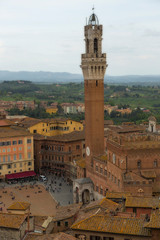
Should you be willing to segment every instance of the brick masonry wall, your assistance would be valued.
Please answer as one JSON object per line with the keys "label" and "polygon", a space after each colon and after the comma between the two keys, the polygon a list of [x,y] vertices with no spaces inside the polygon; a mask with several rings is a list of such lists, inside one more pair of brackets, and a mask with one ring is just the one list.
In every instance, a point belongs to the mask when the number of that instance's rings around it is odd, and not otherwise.
{"label": "brick masonry wall", "polygon": [[[136,208],[136,215],[134,216],[139,217],[142,215],[148,214],[150,217],[152,209],[146,208]],[[133,213],[133,208],[128,208],[127,206],[126,211],[126,212]]]}

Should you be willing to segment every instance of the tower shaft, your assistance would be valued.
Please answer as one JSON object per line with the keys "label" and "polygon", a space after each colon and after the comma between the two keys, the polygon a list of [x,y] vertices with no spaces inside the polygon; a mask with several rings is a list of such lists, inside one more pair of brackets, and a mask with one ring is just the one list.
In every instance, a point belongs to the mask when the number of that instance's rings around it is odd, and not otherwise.
{"label": "tower shaft", "polygon": [[99,155],[104,153],[104,79],[105,71],[107,66],[106,61],[106,54],[102,54],[102,25],[99,25],[98,20],[95,14],[92,14],[89,21],[89,24],[85,26],[85,54],[82,54],[81,61],[82,59],[81,66],[83,73],[84,78],[85,98],[85,132],[86,152],[87,168],[93,167],[92,160],[92,155]]}

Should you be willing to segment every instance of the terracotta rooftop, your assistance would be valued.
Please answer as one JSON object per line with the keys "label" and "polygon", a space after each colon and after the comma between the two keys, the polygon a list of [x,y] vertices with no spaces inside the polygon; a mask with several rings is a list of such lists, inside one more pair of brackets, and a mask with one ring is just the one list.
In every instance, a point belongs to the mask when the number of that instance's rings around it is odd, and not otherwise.
{"label": "terracotta rooftop", "polygon": [[68,121],[78,122],[79,121],[70,120],[72,119],[62,118],[58,118],[54,119],[50,118],[43,119],[29,118],[25,118],[20,121],[19,122],[20,125],[26,127],[30,127],[36,125],[36,124],[41,122],[44,123],[54,123],[52,124],[66,123]]}
{"label": "terracotta rooftop", "polygon": [[0,227],[9,228],[15,229],[19,229],[22,224],[25,220],[27,216],[26,215],[18,214],[20,215],[16,214],[2,213],[0,213]]}
{"label": "terracotta rooftop", "polygon": [[101,207],[106,209],[115,210],[118,208],[119,204],[118,204],[111,200],[106,198],[105,198],[101,200],[100,205]]}
{"label": "terracotta rooftop", "polygon": [[36,216],[34,217],[35,225],[40,226],[40,228],[41,228],[45,220],[47,220],[48,216]]}
{"label": "terracotta rooftop", "polygon": [[100,155],[98,156],[94,156],[94,160],[97,160],[103,162],[107,162],[107,158],[108,160],[107,155]]}
{"label": "terracotta rooftop", "polygon": [[34,119],[26,118],[22,120],[17,124],[22,127],[27,128],[31,127],[43,121],[40,119]]}
{"label": "terracotta rooftop", "polygon": [[0,127],[5,127],[13,125],[11,124],[13,123],[8,120],[4,119],[0,119]]}
{"label": "terracotta rooftop", "polygon": [[85,168],[86,166],[86,162],[84,158],[80,159],[76,161],[76,165],[80,167],[81,168]]}
{"label": "terracotta rooftop", "polygon": [[114,131],[118,133],[131,133],[138,132],[142,132],[146,129],[145,128],[144,126],[132,125],[127,126],[129,125],[120,125],[116,126],[118,125],[112,125],[114,126],[109,126],[109,129]]}
{"label": "terracotta rooftop", "polygon": [[158,210],[156,211],[155,211],[151,214],[150,221],[144,225],[146,226],[144,227],[151,228],[160,229],[160,211]]}
{"label": "terracotta rooftop", "polygon": [[78,239],[68,234],[61,232],[58,233],[52,234],[44,234],[44,235],[37,233],[30,233],[26,236],[25,240],[74,240]]}
{"label": "terracotta rooftop", "polygon": [[82,209],[84,208],[80,209],[80,210],[77,216],[77,218],[74,223],[74,224],[90,217],[99,213],[99,214],[102,213],[102,215],[104,211],[100,211],[102,210],[98,207],[96,209],[96,206],[95,208],[91,208],[87,209],[87,208]]}
{"label": "terracotta rooftop", "polygon": [[58,221],[60,220],[69,218],[73,216],[78,212],[82,205],[82,203],[78,203],[80,204],[73,204],[66,206],[59,206],[56,210],[56,214],[54,218],[53,216],[53,221]]}
{"label": "terracotta rooftop", "polygon": [[31,134],[27,131],[26,130],[17,128],[12,126],[13,127],[5,128],[0,128],[0,137],[3,138],[15,137],[24,136],[32,136],[32,134]]}
{"label": "terracotta rooftop", "polygon": [[61,232],[59,233],[57,233],[49,235],[49,234],[44,237],[39,238],[39,240],[53,240],[51,239],[56,240],[76,240],[76,238],[71,235]]}
{"label": "terracotta rooftop", "polygon": [[110,216],[107,216],[95,215],[76,223],[71,226],[71,229],[75,230],[79,230],[97,232],[101,232],[119,234],[123,234],[141,236],[150,236],[150,232],[149,229],[143,227],[144,223],[144,220],[136,218],[115,217]]}
{"label": "terracotta rooftop", "polygon": [[115,211],[119,206],[119,204],[114,202],[114,201],[111,200],[106,198],[101,199],[96,201],[93,201],[86,206],[85,209],[87,210],[95,208],[103,208],[104,210],[109,209],[111,211]]}
{"label": "terracotta rooftop", "polygon": [[128,172],[124,174],[123,177],[124,181],[126,182],[130,182],[130,181],[134,182],[138,181],[141,182],[145,181],[148,182],[148,180],[147,180],[141,176],[140,176],[137,174],[133,172]]}
{"label": "terracotta rooftop", "polygon": [[132,195],[131,194],[131,193],[117,192],[107,192],[106,194],[106,198],[111,199],[118,199],[125,198]]}
{"label": "terracotta rooftop", "polygon": [[16,202],[14,203],[10,206],[6,209],[8,210],[27,210],[30,206],[31,204],[27,202]]}
{"label": "terracotta rooftop", "polygon": [[156,178],[156,172],[151,170],[150,171],[142,170],[141,171],[141,175],[144,177],[148,179],[152,178]]}
{"label": "terracotta rooftop", "polygon": [[146,208],[151,208],[155,209],[160,207],[160,200],[158,198],[152,197],[130,197],[132,196],[126,198],[125,206],[127,207],[131,207]]}
{"label": "terracotta rooftop", "polygon": [[35,134],[34,137],[34,139],[40,140],[41,139],[45,139],[55,141],[67,142],[72,141],[84,140],[85,139],[85,135],[84,131],[74,131],[72,132],[67,134],[52,136],[43,136],[39,134]]}

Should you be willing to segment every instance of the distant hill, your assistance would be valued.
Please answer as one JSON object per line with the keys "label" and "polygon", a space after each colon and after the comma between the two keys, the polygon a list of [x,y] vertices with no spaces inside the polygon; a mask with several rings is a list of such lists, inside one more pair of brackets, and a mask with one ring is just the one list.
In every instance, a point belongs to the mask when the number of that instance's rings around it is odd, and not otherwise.
{"label": "distant hill", "polygon": [[7,71],[0,71],[0,81],[9,80],[7,81],[14,80],[27,80],[35,82],[79,82],[83,80],[83,78],[81,74],[73,74],[65,72],[48,72],[40,71],[36,72],[24,71],[15,72]]}
{"label": "distant hill", "polygon": [[[41,71],[37,72],[23,71],[16,72],[6,71],[0,71],[0,81],[6,81],[6,80],[10,81],[15,80],[26,80],[34,82],[45,83],[60,83],[75,82],[79,82],[83,81],[83,77],[82,74],[74,74],[66,72],[47,72]],[[120,84],[131,85],[135,84],[135,85],[139,84],[140,85],[160,85],[160,75],[128,75],[124,76],[105,76],[105,82],[109,84]]]}

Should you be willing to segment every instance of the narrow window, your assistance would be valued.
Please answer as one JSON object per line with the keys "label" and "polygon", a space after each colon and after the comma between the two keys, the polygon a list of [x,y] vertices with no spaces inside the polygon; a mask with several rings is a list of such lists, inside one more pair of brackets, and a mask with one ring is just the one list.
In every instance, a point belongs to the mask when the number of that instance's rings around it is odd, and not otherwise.
{"label": "narrow window", "polygon": [[31,139],[27,139],[27,143],[31,143]]}
{"label": "narrow window", "polygon": [[98,51],[98,41],[96,37],[94,40],[94,53],[97,53]]}
{"label": "narrow window", "polygon": [[141,168],[141,163],[140,159],[137,163],[137,167],[140,168]]}
{"label": "narrow window", "polygon": [[113,152],[113,158],[112,161],[113,159],[113,164],[116,164],[116,156]]}
{"label": "narrow window", "polygon": [[68,227],[68,222],[65,222],[65,227]]}
{"label": "narrow window", "polygon": [[155,168],[158,167],[157,160],[154,160],[154,166]]}

